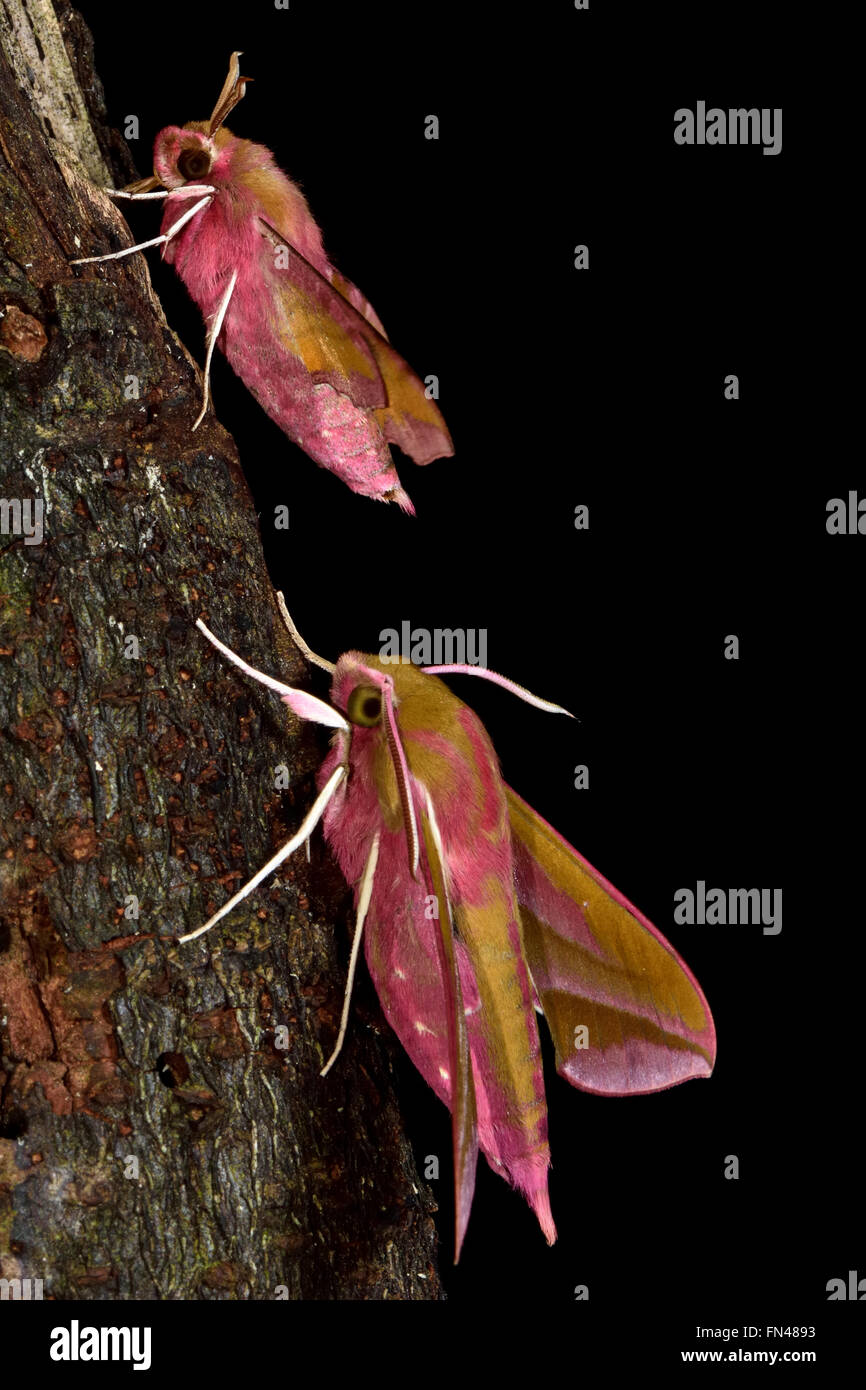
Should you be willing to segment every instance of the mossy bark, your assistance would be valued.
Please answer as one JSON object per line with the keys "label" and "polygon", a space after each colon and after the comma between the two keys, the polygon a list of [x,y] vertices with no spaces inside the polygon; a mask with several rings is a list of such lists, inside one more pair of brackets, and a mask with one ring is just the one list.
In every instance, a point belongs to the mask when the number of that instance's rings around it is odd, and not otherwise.
{"label": "mossy bark", "polygon": [[[14,27],[3,29],[0,56],[0,392],[3,404],[0,491],[8,505],[0,545],[0,1046],[0,1276],[42,1278],[46,1296],[57,1298],[440,1298],[430,1197],[414,1168],[388,1077],[389,1036],[356,1017],[344,1058],[323,1082],[317,1074],[333,1042],[343,986],[345,953],[335,943],[348,917],[348,895],[320,842],[246,902],[225,925],[193,944],[176,944],[269,856],[310,805],[319,745],[278,702],[222,663],[192,625],[200,615],[253,663],[302,684],[307,676],[275,613],[252,502],[232,443],[212,414],[191,434],[201,395],[200,374],[163,319],[140,254],[102,267],[70,268],[72,258],[130,244],[124,220],[82,170],[81,153],[46,136],[46,117],[15,77]],[[101,157],[118,184],[134,174],[126,147],[105,126],[87,31],[74,11],[58,3],[55,13]],[[26,502],[43,504],[43,536],[25,535]],[[289,792],[274,789],[277,765],[288,767]]]}

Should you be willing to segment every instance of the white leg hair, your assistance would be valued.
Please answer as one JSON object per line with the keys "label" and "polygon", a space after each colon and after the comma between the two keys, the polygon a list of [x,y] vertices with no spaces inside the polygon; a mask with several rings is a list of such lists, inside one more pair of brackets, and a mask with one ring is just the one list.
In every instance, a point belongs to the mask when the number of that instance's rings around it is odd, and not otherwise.
{"label": "white leg hair", "polygon": [[166,243],[179,233],[182,228],[187,224],[195,214],[212,201],[212,195],[206,195],[180,217],[166,233],[143,243],[137,244],[117,252],[101,256],[73,260],[70,264],[77,265],[103,262],[121,258],[142,250]]}
{"label": "white leg hair", "polygon": [[194,931],[178,938],[179,942],[184,943],[196,938],[208,931],[256,888],[261,881],[273,872],[303,843],[308,840],[345,773],[345,767],[340,765],[335,770],[322,790],[295,835],[226,903],[205,924]]}
{"label": "white leg hair", "polygon": [[336,665],[313,653],[299,633],[287,609],[283,593],[277,590],[276,596],[277,602],[281,615],[289,633],[296,645],[307,660],[332,674],[336,671]]}
{"label": "white leg hair", "polygon": [[380,834],[376,831],[361,878],[355,930],[351,952],[341,1020],[337,1041],[331,1056],[321,1071],[319,1076],[324,1077],[332,1067],[342,1048],[347,1029],[351,995],[357,964],[363,929],[371,898],[379,850]]}
{"label": "white leg hair", "polygon": [[204,380],[203,401],[201,410],[192,427],[193,433],[197,428],[204,418],[207,411],[210,397],[209,388],[209,378],[211,362],[216,341],[221,330],[225,315],[235,287],[238,276],[238,271],[234,269],[225,293],[214,315],[207,337],[207,350],[204,371]]}

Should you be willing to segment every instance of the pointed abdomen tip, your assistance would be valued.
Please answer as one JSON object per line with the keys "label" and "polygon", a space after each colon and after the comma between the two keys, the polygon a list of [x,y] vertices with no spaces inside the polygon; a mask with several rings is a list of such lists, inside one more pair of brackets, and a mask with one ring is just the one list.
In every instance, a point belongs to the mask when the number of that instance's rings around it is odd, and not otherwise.
{"label": "pointed abdomen tip", "polygon": [[552,1245],[558,1239],[550,1205],[549,1194],[547,1186],[547,1175],[545,1171],[542,1187],[537,1188],[534,1192],[530,1191],[525,1194],[537,1218],[548,1245]]}
{"label": "pointed abdomen tip", "polygon": [[384,500],[395,503],[406,513],[413,516],[415,515],[415,509],[413,504],[407,493],[402,487],[398,487],[385,494]]}

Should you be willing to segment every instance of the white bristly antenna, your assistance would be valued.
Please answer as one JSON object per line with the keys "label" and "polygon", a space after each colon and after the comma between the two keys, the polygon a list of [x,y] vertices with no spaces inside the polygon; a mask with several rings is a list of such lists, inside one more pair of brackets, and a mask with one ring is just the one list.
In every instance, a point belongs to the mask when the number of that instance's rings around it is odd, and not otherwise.
{"label": "white bristly antenna", "polygon": [[338,710],[317,697],[295,688],[252,667],[215,636],[201,619],[196,619],[196,626],[224,657],[247,675],[281,695],[293,710],[300,717],[347,731],[350,727]]}
{"label": "white bristly antenna", "polygon": [[572,718],[576,717],[571,712],[560,706],[535,695],[517,683],[485,667],[465,664],[423,665],[420,670],[432,675],[454,674],[473,675],[483,678],[501,686],[527,703],[543,711],[553,713],[560,713]]}
{"label": "white bristly antenna", "polygon": [[336,671],[336,665],[313,653],[299,633],[287,609],[282,591],[277,591],[276,598],[279,609],[287,630],[298,648],[307,660],[332,674]]}

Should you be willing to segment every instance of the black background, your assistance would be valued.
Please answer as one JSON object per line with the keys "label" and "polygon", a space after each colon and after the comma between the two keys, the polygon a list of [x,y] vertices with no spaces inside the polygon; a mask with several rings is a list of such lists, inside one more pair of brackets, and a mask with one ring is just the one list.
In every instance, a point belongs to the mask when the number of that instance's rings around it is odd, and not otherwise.
{"label": "black background", "polygon": [[[826,1281],[866,1262],[855,1226],[855,1143],[848,1129],[856,1054],[846,988],[854,982],[862,917],[844,885],[852,866],[837,794],[858,771],[857,735],[847,729],[855,629],[849,609],[864,540],[826,535],[825,502],[857,486],[861,469],[835,447],[826,345],[805,324],[819,290],[814,239],[826,234],[827,191],[813,176],[818,130],[804,92],[794,90],[783,6],[631,7],[521,6],[300,4],[283,13],[264,0],[226,11],[188,3],[150,3],[131,29],[112,6],[85,4],[112,123],[140,117],[133,153],[143,174],[159,128],[209,116],[235,47],[254,82],[228,123],[234,133],[264,143],[305,191],[333,262],[371,298],[396,346],[422,377],[434,372],[457,455],[421,469],[396,456],[418,517],[356,497],[287,441],[217,354],[212,379],[216,413],[233,435],[258,508],[270,572],[312,648],[333,659],[345,649],[377,650],[385,627],[486,628],[489,665],[576,712],[578,724],[540,714],[481,682],[451,682],[487,724],[509,782],[657,923],[698,975],[715,1014],[720,1048],[714,1078],[655,1096],[611,1101],[583,1095],[556,1076],[548,1053],[552,1204],[561,1239],[549,1251],[525,1203],[481,1162],[461,1266],[452,1272],[450,1118],[401,1053],[398,1082],[416,1155],[438,1154],[442,1265],[453,1302],[568,1303],[586,1282],[594,1318],[629,1304],[670,1316],[693,1303],[705,1325],[826,1309]],[[783,151],[674,145],[674,110],[707,105],[784,107]],[[673,893],[702,879],[710,886],[784,889],[783,932],[766,937],[758,926],[674,926]],[[202,361],[204,324],[178,279],[149,252],[151,272],[170,323]],[[157,234],[158,209],[144,204],[127,215],[139,240]],[[590,271],[573,269],[575,244],[589,244]],[[590,766],[590,790],[572,788],[577,763]],[[273,529],[275,505],[290,506],[290,530]],[[740,401],[723,399],[726,374],[739,375]],[[574,508],[589,505],[590,531],[574,530]],[[727,1154],[740,1156],[740,1181],[723,1178]],[[723,659],[726,635],[739,636],[740,660]],[[424,118],[439,116],[440,140],[424,139]]]}

